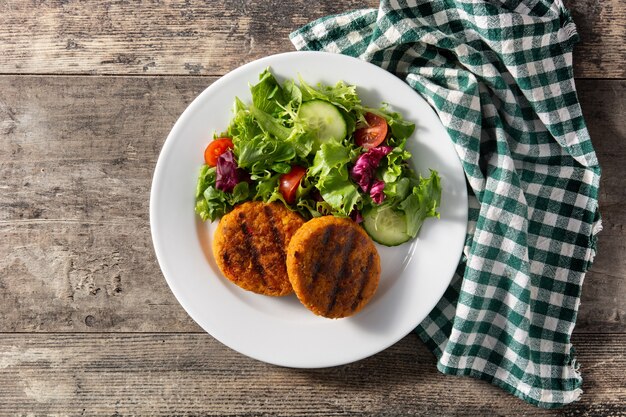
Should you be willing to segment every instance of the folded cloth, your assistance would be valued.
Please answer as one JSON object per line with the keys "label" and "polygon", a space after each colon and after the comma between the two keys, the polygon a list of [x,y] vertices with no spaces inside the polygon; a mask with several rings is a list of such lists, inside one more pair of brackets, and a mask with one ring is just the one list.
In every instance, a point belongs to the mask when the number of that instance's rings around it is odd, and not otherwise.
{"label": "folded cloth", "polygon": [[438,358],[438,369],[445,374],[470,375],[488,381],[533,404],[551,409],[579,399],[582,382],[570,340],[578,310],[583,279],[595,255],[596,234],[601,230],[597,199],[601,171],[578,102],[572,71],[572,49],[578,38],[574,23],[561,1],[533,0],[462,0],[400,1],[382,0],[378,9],[360,10],[318,19],[289,35],[296,49],[329,51],[358,57],[394,73],[425,97],[438,114],[454,144],[474,196],[470,197],[470,222],[462,259],[453,282],[437,306],[415,331]]}

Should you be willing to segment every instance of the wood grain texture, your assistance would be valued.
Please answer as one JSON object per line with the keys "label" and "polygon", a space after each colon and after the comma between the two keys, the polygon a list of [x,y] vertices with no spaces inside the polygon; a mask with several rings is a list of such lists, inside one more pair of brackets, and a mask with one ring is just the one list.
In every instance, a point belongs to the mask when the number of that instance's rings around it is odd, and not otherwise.
{"label": "wood grain texture", "polygon": [[[350,0],[340,2],[295,0],[290,2],[225,0],[206,2],[198,0],[128,1],[87,2],[76,0],[39,0],[35,1],[5,0],[0,5],[0,74],[124,74],[165,75],[188,74],[220,75],[245,63],[269,54],[294,50],[287,37],[290,32],[319,17],[364,7],[376,7],[379,2]],[[581,42],[574,53],[576,76],[587,78],[626,78],[626,23],[626,3],[622,0],[570,0],[568,4],[579,30]]]}
{"label": "wood grain texture", "polygon": [[436,370],[434,358],[414,335],[409,335],[393,347],[370,358],[345,366],[314,370],[289,369],[261,363],[234,352],[205,334],[132,334],[20,335],[2,334],[0,340],[0,396],[3,400],[2,411],[9,413],[84,415],[186,415],[227,416],[231,415],[324,416],[391,416],[404,415],[427,416],[503,416],[514,415],[537,416],[626,416],[626,361],[625,356],[626,334],[589,334],[576,336],[573,341],[579,346],[578,355],[585,378],[583,388],[585,392],[579,403],[556,410],[543,410],[533,407],[489,384],[472,378],[444,376]]}
{"label": "wood grain texture", "polygon": [[585,278],[580,312],[577,323],[577,327],[590,331],[626,331],[626,189],[625,185],[626,171],[626,116],[626,81],[603,82],[588,80],[578,80],[577,84],[581,105],[602,170],[600,189],[600,207],[603,225],[603,230],[598,236],[598,253],[593,266]]}
{"label": "wood grain texture", "polygon": [[0,174],[2,191],[0,197],[0,298],[3,305],[0,328],[4,331],[83,331],[88,330],[151,331],[199,331],[197,327],[180,307],[168,289],[154,257],[149,229],[148,202],[152,173],[160,149],[171,127],[184,108],[212,79],[190,78],[181,84],[164,78],[42,77],[0,77]]}
{"label": "wood grain texture", "polygon": [[[220,75],[250,61],[270,54],[295,50],[287,38],[290,32],[316,18],[368,6],[368,2],[353,0],[338,2],[316,2],[297,0],[292,2],[223,0],[206,2],[197,0],[133,1],[88,2],[71,0],[24,2],[20,0],[9,0],[0,3],[0,50],[0,73],[124,74],[193,74]],[[378,2],[369,1],[374,7]]]}
{"label": "wood grain texture", "polygon": [[[0,301],[3,307],[0,317],[0,331],[88,331],[156,331],[183,332],[200,330],[173,298],[161,274],[153,253],[149,229],[148,204],[152,172],[161,147],[172,125],[189,102],[214,79],[203,77],[78,77],[0,76],[0,83],[0,251]],[[626,164],[626,108],[623,101],[626,90],[626,81],[589,81],[578,82],[580,97],[604,171],[601,196],[604,229],[599,240],[599,255],[585,282],[577,332],[626,331],[626,244],[623,239],[626,220],[626,190],[623,186],[623,171]]]}
{"label": "wood grain texture", "polygon": [[575,75],[582,78],[626,78],[626,69],[623,65],[626,61],[626,0],[565,0],[566,5],[570,11],[577,28],[581,40],[574,49]]}

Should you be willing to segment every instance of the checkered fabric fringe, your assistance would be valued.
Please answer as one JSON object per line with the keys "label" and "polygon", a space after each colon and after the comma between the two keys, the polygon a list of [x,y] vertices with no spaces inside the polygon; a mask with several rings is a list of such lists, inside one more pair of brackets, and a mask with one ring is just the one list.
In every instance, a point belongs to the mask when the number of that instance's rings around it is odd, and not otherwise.
{"label": "checkered fabric fringe", "polygon": [[296,49],[329,51],[358,57],[392,72],[418,91],[434,107],[454,144],[471,189],[469,226],[463,257],[450,288],[416,332],[438,358],[438,369],[445,374],[469,375],[486,380],[537,406],[554,408],[579,399],[582,382],[570,340],[575,323],[583,280],[595,254],[595,238],[601,227],[597,203],[600,169],[578,102],[572,71],[572,49],[578,38],[575,26],[560,0],[406,1],[382,1],[378,9],[359,10],[319,19],[289,35]]}

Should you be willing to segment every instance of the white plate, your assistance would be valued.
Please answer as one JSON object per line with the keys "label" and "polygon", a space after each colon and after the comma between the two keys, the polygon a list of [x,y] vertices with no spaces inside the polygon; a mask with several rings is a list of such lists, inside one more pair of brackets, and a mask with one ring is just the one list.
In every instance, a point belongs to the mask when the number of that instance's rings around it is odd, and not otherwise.
{"label": "white plate", "polygon": [[[380,352],[405,336],[422,321],[440,299],[449,283],[460,258],[467,224],[467,198],[464,174],[450,139],[435,113],[422,98],[400,79],[375,66],[347,56],[317,52],[291,52],[267,57],[247,64],[227,74],[211,85],[192,102],[176,123],[163,146],[154,174],[150,203],[151,232],[158,261],[172,292],[191,317],[212,336],[236,351],[259,360],[283,366],[309,368],[333,366],[352,362]],[[237,287],[222,276],[213,259],[210,248],[215,225],[201,223],[194,213],[194,194],[198,171],[203,162],[203,151],[214,131],[224,131],[232,115],[231,110],[235,95],[250,103],[249,83],[256,83],[260,72],[269,66],[280,80],[300,76],[309,83],[333,84],[340,80],[355,85],[364,104],[376,107],[385,101],[418,127],[406,146],[413,154],[414,168],[428,176],[428,168],[436,169],[441,174],[443,191],[439,221],[428,218],[415,241],[393,248],[378,246],[382,267],[381,280],[376,294],[369,304],[355,316],[338,320],[317,317],[302,306],[294,295],[278,298],[253,294]]]}

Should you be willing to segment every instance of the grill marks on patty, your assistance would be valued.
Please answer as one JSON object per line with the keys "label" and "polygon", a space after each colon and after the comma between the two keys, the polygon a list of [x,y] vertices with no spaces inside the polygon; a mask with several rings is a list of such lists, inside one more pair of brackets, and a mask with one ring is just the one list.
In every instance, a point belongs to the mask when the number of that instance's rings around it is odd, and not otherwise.
{"label": "grill marks on patty", "polygon": [[248,257],[251,261],[252,267],[254,271],[258,274],[258,277],[264,285],[268,285],[265,278],[265,269],[261,263],[259,253],[252,240],[252,236],[250,230],[246,224],[245,219],[243,213],[240,213],[238,217],[241,222],[240,225],[240,229],[243,236],[242,255]]}
{"label": "grill marks on patty", "polygon": [[265,216],[270,227],[271,233],[271,240],[273,241],[278,254],[283,262],[286,262],[286,252],[285,237],[283,232],[277,227],[275,222],[280,222],[281,218],[276,216],[270,205],[263,205],[263,212]]}
{"label": "grill marks on patty", "polygon": [[[311,290],[314,286],[317,279],[322,271],[324,265],[328,265],[329,259],[319,258],[314,261],[311,266],[310,278],[310,282],[308,284],[308,289]],[[318,253],[326,251],[329,240],[331,240],[331,237],[335,231],[335,227],[327,227],[323,232],[321,239],[317,243],[313,249],[314,251]],[[335,245],[336,247],[336,240]]]}
{"label": "grill marks on patty", "polygon": [[330,315],[336,303],[339,292],[344,290],[346,282],[348,281],[346,276],[348,271],[350,255],[355,248],[354,244],[356,231],[350,229],[348,232],[348,237],[346,238],[346,242],[342,248],[341,252],[339,253],[341,264],[339,269],[336,274],[334,285],[329,295],[330,302],[329,303],[326,311],[326,315]]}
{"label": "grill marks on patty", "polygon": [[363,299],[363,294],[366,286],[368,282],[367,279],[369,275],[374,262],[374,254],[370,253],[367,259],[366,263],[361,269],[361,275],[359,281],[358,290],[357,295],[351,307],[353,310],[357,308],[359,304]]}
{"label": "grill marks on patty", "polygon": [[372,297],[377,287],[380,274],[380,261],[374,244],[360,226],[348,219],[343,219],[327,216],[309,221],[296,233],[288,247],[287,264],[289,278],[300,301],[313,312],[324,317],[337,318],[349,316],[360,310]]}
{"label": "grill marks on patty", "polygon": [[279,203],[266,204],[259,202],[249,202],[240,205],[221,219],[215,234],[213,246],[214,255],[220,269],[227,278],[242,288],[258,293],[268,295],[285,295],[292,292],[286,269],[286,246],[295,232],[304,222],[302,218]]}

